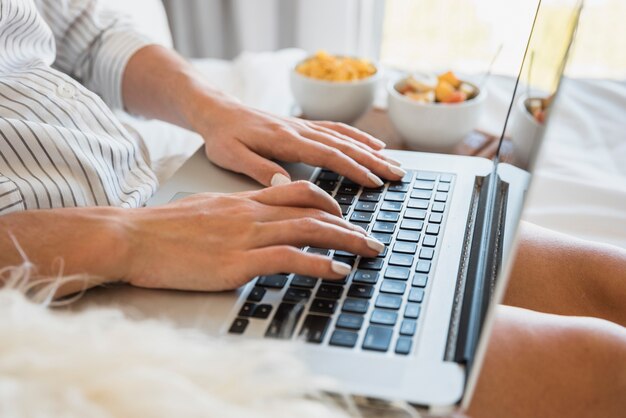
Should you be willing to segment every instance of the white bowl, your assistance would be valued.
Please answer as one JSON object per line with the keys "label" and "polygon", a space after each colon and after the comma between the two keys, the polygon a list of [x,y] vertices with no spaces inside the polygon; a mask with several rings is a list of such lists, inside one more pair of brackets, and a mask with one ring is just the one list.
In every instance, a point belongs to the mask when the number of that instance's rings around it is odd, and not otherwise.
{"label": "white bowl", "polygon": [[369,77],[354,81],[332,81],[320,80],[305,76],[297,72],[295,68],[291,70],[290,79],[291,89],[297,103],[307,118],[315,120],[329,120],[347,123],[353,122],[366,112],[373,103],[377,84],[380,78],[380,72],[377,68],[376,73]]}
{"label": "white bowl", "polygon": [[[530,98],[524,93],[516,102],[514,106],[511,118],[510,126],[507,130],[507,136],[510,137],[514,147],[514,154],[516,164],[522,167],[527,167],[530,161],[534,157],[545,129],[545,125],[538,123],[532,115],[528,111],[526,107],[526,101]],[[539,95],[531,97],[541,97]]]}
{"label": "white bowl", "polygon": [[476,128],[485,104],[486,92],[481,89],[476,97],[461,103],[422,103],[402,95],[397,88],[402,86],[406,79],[398,81],[392,81],[387,85],[388,95],[388,114],[394,126],[398,132],[406,141],[408,145],[415,149],[429,151],[447,151],[459,143]]}

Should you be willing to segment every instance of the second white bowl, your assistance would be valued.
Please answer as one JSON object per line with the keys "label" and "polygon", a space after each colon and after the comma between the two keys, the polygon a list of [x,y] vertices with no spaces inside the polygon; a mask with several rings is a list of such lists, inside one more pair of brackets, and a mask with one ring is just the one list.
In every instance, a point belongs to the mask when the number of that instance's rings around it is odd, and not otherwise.
{"label": "second white bowl", "polygon": [[476,97],[461,103],[424,103],[418,102],[401,94],[398,90],[406,80],[392,81],[387,85],[388,97],[388,111],[390,119],[398,132],[406,141],[408,145],[415,149],[429,151],[443,151],[448,150],[462,141],[477,125],[481,116],[487,94],[485,90],[481,89]]}

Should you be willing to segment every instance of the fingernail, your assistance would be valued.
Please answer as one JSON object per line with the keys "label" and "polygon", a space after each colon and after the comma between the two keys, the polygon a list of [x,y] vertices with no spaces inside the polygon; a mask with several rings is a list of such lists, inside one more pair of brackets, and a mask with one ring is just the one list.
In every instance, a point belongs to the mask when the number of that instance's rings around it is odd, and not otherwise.
{"label": "fingernail", "polygon": [[291,180],[286,176],[281,173],[277,173],[272,177],[271,182],[271,186],[275,186],[287,184],[291,183]]}
{"label": "fingernail", "polygon": [[385,245],[379,241],[373,238],[367,236],[366,240],[367,246],[372,249],[377,251],[378,254],[382,253],[385,247]]}
{"label": "fingernail", "polygon": [[379,177],[372,173],[368,173],[367,178],[371,181],[377,186],[382,186],[384,183]]}
{"label": "fingernail", "polygon": [[398,176],[404,177],[404,174],[405,176],[407,172],[403,169],[399,167],[391,165],[389,165],[389,170],[394,174]]}
{"label": "fingernail", "polygon": [[402,163],[390,157],[384,156],[382,157],[388,162],[396,166],[401,166],[402,164]]}
{"label": "fingernail", "polygon": [[331,267],[332,271],[338,274],[343,276],[347,276],[351,271],[351,266],[345,263],[340,262],[336,261],[332,261],[331,263]]}
{"label": "fingernail", "polygon": [[386,143],[380,140],[376,140],[377,145],[378,144],[381,149],[386,147]]}

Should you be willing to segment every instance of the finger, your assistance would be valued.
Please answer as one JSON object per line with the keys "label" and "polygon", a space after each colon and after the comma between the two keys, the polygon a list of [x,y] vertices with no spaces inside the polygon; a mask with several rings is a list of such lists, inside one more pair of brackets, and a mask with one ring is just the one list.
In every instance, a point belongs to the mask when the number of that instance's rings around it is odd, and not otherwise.
{"label": "finger", "polygon": [[333,260],[331,258],[315,254],[305,253],[294,247],[288,246],[273,246],[251,250],[245,253],[247,262],[243,267],[245,270],[245,276],[250,277],[279,273],[280,272],[292,272],[296,274],[319,277],[326,279],[339,279],[345,277],[350,273],[351,269],[350,265]]}
{"label": "finger", "polygon": [[327,168],[356,182],[367,187],[381,187],[384,183],[379,177],[363,166],[337,149],[307,138],[303,136],[296,136],[291,139],[290,145],[293,151],[292,155],[297,156],[297,162],[302,162],[311,165]]}
{"label": "finger", "polygon": [[346,141],[374,155],[379,158],[384,160],[398,167],[402,165],[399,161],[385,155],[378,150],[374,149],[368,145],[362,142],[356,140],[346,135],[340,133],[336,131],[319,125],[311,122],[310,128],[331,135],[336,138],[340,140]]}
{"label": "finger", "polygon": [[305,137],[339,150],[343,153],[348,156],[361,165],[378,175],[391,180],[400,180],[406,173],[406,171],[379,158],[371,153],[347,141],[342,140],[322,132],[316,131],[311,129],[300,133]]}
{"label": "finger", "polygon": [[338,203],[330,196],[319,187],[307,181],[298,181],[289,184],[281,185],[256,192],[250,193],[250,198],[262,204],[273,206],[285,206],[302,208],[317,209],[327,212],[341,218],[341,209]]}
{"label": "finger", "polygon": [[326,121],[320,121],[316,122],[311,122],[323,127],[331,129],[348,136],[371,147],[372,148],[378,150],[385,148],[386,144],[382,141],[373,137],[373,136],[353,127],[342,123]]}
{"label": "finger", "polygon": [[341,218],[321,210],[275,206],[265,206],[263,210],[260,211],[258,220],[262,222],[271,222],[292,220],[305,219],[309,218],[318,220],[324,222],[364,235],[368,235],[367,231],[361,227],[353,224]]}
{"label": "finger", "polygon": [[277,245],[308,246],[341,250],[364,256],[375,257],[384,250],[384,245],[375,239],[358,232],[312,218],[302,218],[298,219],[270,222],[258,224],[254,239],[254,246],[258,248]]}
{"label": "finger", "polygon": [[255,153],[241,143],[237,152],[237,162],[230,167],[225,167],[232,170],[246,175],[252,178],[264,186],[274,186],[286,184],[291,182],[290,176],[286,170],[276,163]]}

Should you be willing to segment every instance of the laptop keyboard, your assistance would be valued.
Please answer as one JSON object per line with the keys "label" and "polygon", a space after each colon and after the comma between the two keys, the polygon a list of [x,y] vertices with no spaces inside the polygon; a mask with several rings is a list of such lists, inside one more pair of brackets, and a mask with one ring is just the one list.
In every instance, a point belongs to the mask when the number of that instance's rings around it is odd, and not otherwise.
{"label": "laptop keyboard", "polygon": [[[444,224],[454,178],[453,174],[432,172],[410,171],[401,181],[388,183],[376,189],[365,188],[330,171],[322,170],[315,181],[317,185],[334,197],[341,207],[344,218],[370,232],[372,236],[385,244],[385,251],[375,258],[364,258],[347,252],[308,247],[303,251],[330,256],[353,267],[351,274],[342,280],[321,280],[313,277],[291,274],[281,274],[258,277],[229,329],[230,334],[243,334],[251,321],[265,321],[267,325],[265,336],[271,338],[300,338],[312,344],[326,344],[350,349],[357,347],[376,352],[392,352],[398,355],[409,355],[413,349],[421,312]],[[282,297],[279,304],[263,303],[267,292],[279,292]]]}

